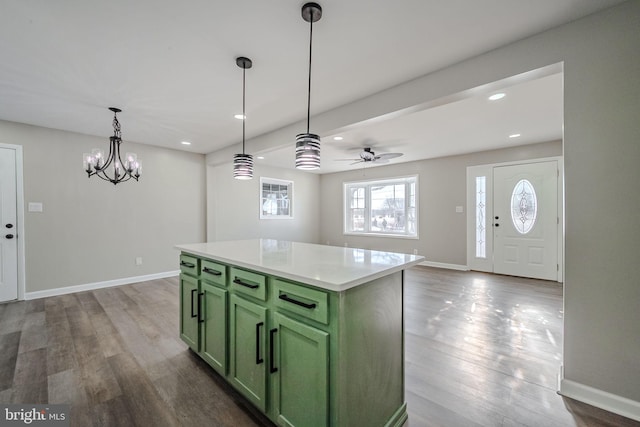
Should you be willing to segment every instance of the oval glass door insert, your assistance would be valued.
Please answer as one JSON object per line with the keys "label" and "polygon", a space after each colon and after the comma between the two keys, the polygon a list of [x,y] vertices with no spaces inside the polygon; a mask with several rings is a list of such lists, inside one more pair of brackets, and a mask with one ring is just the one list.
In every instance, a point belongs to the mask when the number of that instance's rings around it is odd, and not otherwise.
{"label": "oval glass door insert", "polygon": [[535,224],[537,213],[537,197],[533,186],[530,181],[522,178],[514,187],[511,199],[511,215],[514,226],[519,233],[524,235],[530,232]]}

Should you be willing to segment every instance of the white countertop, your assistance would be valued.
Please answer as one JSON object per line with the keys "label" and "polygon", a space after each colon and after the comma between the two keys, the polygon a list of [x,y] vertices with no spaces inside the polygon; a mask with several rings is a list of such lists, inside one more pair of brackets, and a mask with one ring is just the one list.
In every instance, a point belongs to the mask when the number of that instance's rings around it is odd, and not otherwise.
{"label": "white countertop", "polygon": [[205,243],[177,245],[176,248],[192,254],[233,265],[334,291],[342,291],[407,268],[424,261],[424,257],[416,255],[352,248],[321,245],[269,239],[224,241]]}

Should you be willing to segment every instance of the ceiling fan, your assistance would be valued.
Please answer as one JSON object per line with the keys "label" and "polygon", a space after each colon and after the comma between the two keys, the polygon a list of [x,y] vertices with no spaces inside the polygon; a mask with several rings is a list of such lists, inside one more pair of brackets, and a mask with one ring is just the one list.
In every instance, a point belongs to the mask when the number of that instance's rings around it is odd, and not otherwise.
{"label": "ceiling fan", "polygon": [[339,161],[352,161],[351,165],[361,163],[388,163],[390,159],[396,158],[402,156],[404,153],[383,153],[377,154],[369,147],[365,147],[359,154],[359,158],[349,159],[336,159]]}

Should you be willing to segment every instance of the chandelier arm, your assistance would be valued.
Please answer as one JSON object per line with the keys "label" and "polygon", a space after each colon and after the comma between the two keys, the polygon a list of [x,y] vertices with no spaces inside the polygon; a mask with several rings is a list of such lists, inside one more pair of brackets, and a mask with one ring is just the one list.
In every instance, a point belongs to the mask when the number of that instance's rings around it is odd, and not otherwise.
{"label": "chandelier arm", "polygon": [[109,152],[105,160],[105,164],[100,168],[101,171],[107,169],[111,164],[113,159],[112,154],[114,147],[114,141],[111,136],[110,141],[109,148]]}

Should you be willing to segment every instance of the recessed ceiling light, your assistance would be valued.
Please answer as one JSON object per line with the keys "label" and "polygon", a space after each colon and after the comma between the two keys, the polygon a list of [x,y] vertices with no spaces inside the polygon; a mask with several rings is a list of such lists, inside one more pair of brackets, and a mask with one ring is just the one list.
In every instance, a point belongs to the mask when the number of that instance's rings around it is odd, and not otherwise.
{"label": "recessed ceiling light", "polygon": [[257,156],[256,158],[260,160],[264,160],[264,156]]}
{"label": "recessed ceiling light", "polygon": [[509,138],[517,138],[521,136],[521,134],[517,133],[509,135]]}
{"label": "recessed ceiling light", "polygon": [[234,118],[241,120],[246,119],[246,116],[242,114],[237,114],[233,116],[235,117]]}
{"label": "recessed ceiling light", "polygon": [[191,145],[191,142],[186,141],[182,141],[181,144],[184,145]]}
{"label": "recessed ceiling light", "polygon": [[335,136],[333,139],[336,141],[340,141],[344,139],[342,136]]}
{"label": "recessed ceiling light", "polygon": [[488,99],[493,101],[501,99],[505,97],[505,94],[503,93],[498,93],[491,95]]}

